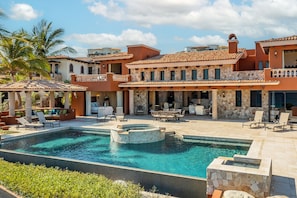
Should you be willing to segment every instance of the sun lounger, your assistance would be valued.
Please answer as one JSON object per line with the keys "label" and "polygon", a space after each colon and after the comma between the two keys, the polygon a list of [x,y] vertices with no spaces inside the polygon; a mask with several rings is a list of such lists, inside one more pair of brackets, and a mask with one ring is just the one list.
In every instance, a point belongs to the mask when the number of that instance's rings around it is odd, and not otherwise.
{"label": "sun lounger", "polygon": [[278,129],[285,130],[285,127],[290,126],[291,128],[291,125],[289,123],[289,115],[291,114],[282,112],[280,115],[280,117],[279,119],[276,123],[267,125],[266,127],[272,129],[274,131],[276,131]]}
{"label": "sun lounger", "polygon": [[261,124],[263,124],[263,115],[264,111],[256,111],[255,114],[254,119],[250,121],[242,123],[242,127],[247,126],[249,126],[251,128],[256,127],[260,127]]}
{"label": "sun lounger", "polygon": [[48,125],[53,127],[58,126],[60,126],[60,121],[56,120],[46,120],[45,116],[44,116],[43,112],[37,112],[37,116],[40,123],[44,125]]}
{"label": "sun lounger", "polygon": [[44,125],[40,123],[31,123],[28,121],[23,117],[19,118],[16,118],[16,120],[17,120],[19,124],[18,127],[31,128],[35,128],[44,127]]}

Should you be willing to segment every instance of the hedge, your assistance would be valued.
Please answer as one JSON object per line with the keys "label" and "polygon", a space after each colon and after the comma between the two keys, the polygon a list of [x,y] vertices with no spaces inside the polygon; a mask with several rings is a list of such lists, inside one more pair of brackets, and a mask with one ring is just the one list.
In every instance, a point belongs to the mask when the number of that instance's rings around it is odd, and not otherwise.
{"label": "hedge", "polygon": [[10,163],[1,159],[0,160],[0,184],[4,186],[22,197],[39,198],[43,197],[80,198],[136,198],[141,197],[141,192],[143,189],[138,185],[133,184],[130,182],[114,182],[101,175],[77,172],[77,171],[62,170],[59,168],[48,168],[44,166],[26,165],[18,163]]}

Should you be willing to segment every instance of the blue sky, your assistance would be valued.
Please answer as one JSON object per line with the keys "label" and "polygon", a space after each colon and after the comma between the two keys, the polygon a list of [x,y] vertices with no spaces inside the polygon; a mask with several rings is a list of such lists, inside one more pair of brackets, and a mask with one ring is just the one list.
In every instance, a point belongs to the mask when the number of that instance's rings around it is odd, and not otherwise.
{"label": "blue sky", "polygon": [[126,51],[126,45],[145,44],[160,50],[162,54],[181,51],[188,46],[198,46],[211,44],[226,45],[229,33],[235,33],[239,41],[239,47],[250,49],[255,48],[255,41],[281,37],[295,35],[297,30],[297,7],[296,0],[178,0],[55,0],[6,0],[0,2],[0,7],[7,17],[0,19],[1,26],[10,31],[15,31],[23,28],[29,31],[42,19],[52,22],[54,28],[63,28],[65,32],[63,38],[67,45],[76,49],[78,54],[70,56],[86,56],[87,49],[92,48],[115,47]]}

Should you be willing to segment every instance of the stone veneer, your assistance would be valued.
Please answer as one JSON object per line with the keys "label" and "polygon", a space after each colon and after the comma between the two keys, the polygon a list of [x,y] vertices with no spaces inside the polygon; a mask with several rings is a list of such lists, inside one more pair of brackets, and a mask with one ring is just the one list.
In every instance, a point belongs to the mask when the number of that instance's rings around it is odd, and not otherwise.
{"label": "stone veneer", "polygon": [[242,92],[242,104],[240,107],[236,107],[236,98],[235,93],[236,95],[236,90],[219,90],[218,93],[218,112],[219,118],[236,119],[241,118],[239,119],[253,118],[254,116],[255,111],[259,110],[263,110],[264,112],[264,120],[268,121],[268,110],[269,112],[268,97],[269,96],[268,91],[266,91],[262,90],[262,107],[250,107],[250,90],[241,90]]}
{"label": "stone veneer", "polygon": [[[267,158],[259,159],[245,157],[247,156],[234,155],[234,158],[229,158],[221,157],[214,159],[212,163],[208,166],[207,171],[207,195],[211,195],[215,189],[226,191],[227,190],[237,190],[246,192],[258,198],[263,198],[269,196],[272,174],[272,160]],[[229,160],[230,161],[235,163],[232,165],[228,164]],[[252,167],[247,165],[253,165],[259,167]],[[240,163],[246,166],[239,165]]]}
{"label": "stone veneer", "polygon": [[[181,81],[181,70],[186,70],[186,81],[198,81],[204,82],[210,80],[223,81],[228,80],[232,81],[237,80],[264,80],[264,71],[261,70],[257,71],[233,71],[233,65],[202,66],[197,67],[195,66],[185,66],[181,65],[178,67],[147,68],[131,69],[131,79],[133,82],[137,82],[141,81],[141,74],[143,71],[144,77],[144,82],[150,82],[150,81],[160,82],[160,72],[164,70],[165,81],[170,87],[170,82]],[[245,89],[237,89],[242,91],[242,106],[238,107],[235,106],[236,98],[236,90],[232,90],[227,87],[226,88],[218,90],[218,118],[235,119],[244,119],[253,118],[256,110],[264,110],[264,120],[268,122],[268,115],[269,107],[268,109],[269,96],[268,91],[262,90],[262,107],[250,107],[250,94],[251,88]],[[138,106],[142,106],[145,110],[145,114],[149,113],[150,104],[154,105],[153,98],[148,101],[148,90],[135,90],[134,100],[135,112]],[[197,91],[202,91],[198,86],[197,90],[187,90],[185,87],[184,91],[171,89],[167,89],[173,92],[175,101],[180,107],[188,107],[189,104],[188,97],[191,101],[191,93]],[[161,91],[154,97],[158,97],[160,108],[167,100],[168,95],[167,91]],[[203,80],[203,69],[208,69],[209,78],[207,80]],[[220,79],[216,80],[215,77],[215,69],[220,69]],[[197,70],[197,80],[192,80],[192,70]],[[175,80],[170,80],[170,72],[175,70]],[[155,79],[151,80],[151,72],[154,72]],[[205,108],[208,108],[208,104],[204,104]],[[205,91],[211,91],[211,88]],[[211,93],[209,99],[211,102]],[[155,109],[153,105],[151,109]]]}

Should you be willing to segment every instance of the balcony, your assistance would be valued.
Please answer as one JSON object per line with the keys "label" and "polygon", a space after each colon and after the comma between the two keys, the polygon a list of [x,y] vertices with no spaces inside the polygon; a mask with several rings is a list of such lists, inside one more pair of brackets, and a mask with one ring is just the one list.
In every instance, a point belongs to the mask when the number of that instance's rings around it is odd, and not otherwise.
{"label": "balcony", "polygon": [[76,82],[96,82],[107,81],[107,74],[90,74],[88,75],[77,75],[76,78]]}
{"label": "balcony", "polygon": [[118,84],[125,82],[129,82],[130,80],[130,75],[121,75],[110,73],[106,73],[108,74],[99,74],[79,75],[72,75],[71,78],[71,82],[74,84],[80,85],[88,87],[89,92],[90,91],[116,91],[120,90]]}
{"label": "balcony", "polygon": [[287,69],[272,69],[271,72],[271,77],[274,78],[284,78],[297,77],[297,68],[291,68]]}

